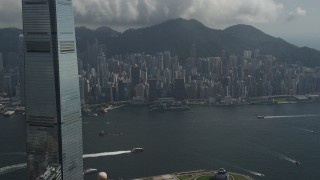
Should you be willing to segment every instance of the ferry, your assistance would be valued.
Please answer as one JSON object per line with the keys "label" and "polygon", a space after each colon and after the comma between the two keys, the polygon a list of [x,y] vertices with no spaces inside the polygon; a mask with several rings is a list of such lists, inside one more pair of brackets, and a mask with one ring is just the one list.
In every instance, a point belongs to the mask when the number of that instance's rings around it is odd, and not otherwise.
{"label": "ferry", "polygon": [[99,170],[92,168],[90,168],[83,171],[84,176],[85,175],[93,174]]}
{"label": "ferry", "polygon": [[259,119],[264,119],[266,117],[264,116],[257,115],[255,116]]}
{"label": "ferry", "polygon": [[134,148],[130,150],[132,154],[133,153],[140,153],[144,151],[144,149],[142,148]]}
{"label": "ferry", "polygon": [[114,109],[114,107],[112,106],[110,106],[106,108],[101,108],[101,112],[104,113],[106,113]]}
{"label": "ferry", "polygon": [[149,111],[152,112],[158,112],[175,111],[187,111],[191,109],[186,105],[182,104],[181,102],[177,102],[175,99],[171,98],[159,98],[158,100],[154,101],[154,104],[150,106],[149,107]]}
{"label": "ferry", "polygon": [[10,111],[6,111],[4,114],[5,117],[9,117],[13,115],[15,112],[16,111],[8,110]]}
{"label": "ferry", "polygon": [[118,132],[120,133],[108,133],[109,136],[120,136],[125,134],[122,132]]}
{"label": "ferry", "polygon": [[149,107],[149,111],[152,112],[159,112],[174,111],[188,111],[191,109],[186,105],[170,105],[162,104],[160,105],[153,105]]}

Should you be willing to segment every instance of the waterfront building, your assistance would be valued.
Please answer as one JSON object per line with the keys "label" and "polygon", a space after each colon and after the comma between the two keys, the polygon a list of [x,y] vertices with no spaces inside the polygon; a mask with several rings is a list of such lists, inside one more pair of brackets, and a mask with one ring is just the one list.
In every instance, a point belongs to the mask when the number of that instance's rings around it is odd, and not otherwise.
{"label": "waterfront building", "polygon": [[130,96],[134,97],[135,95],[135,91],[134,91],[137,84],[141,83],[141,71],[140,67],[136,66],[132,66],[134,67],[131,67],[131,87],[132,95]]}
{"label": "waterfront building", "polygon": [[151,102],[157,99],[158,98],[157,85],[157,81],[154,79],[150,79],[148,80],[149,88],[149,94],[148,92],[149,96],[149,101]]}
{"label": "waterfront building", "polygon": [[174,89],[174,95],[177,100],[184,100],[186,97],[186,93],[185,80],[183,79],[177,79],[175,80]]}
{"label": "waterfront building", "polygon": [[145,97],[145,85],[141,83],[140,83],[136,85],[135,88],[135,97]]}
{"label": "waterfront building", "polygon": [[118,83],[118,96],[120,101],[124,101],[130,99],[130,84],[127,80],[121,79],[120,79]]}
{"label": "waterfront building", "polygon": [[77,61],[73,9],[71,0],[22,0],[25,56],[25,94],[26,116],[27,154],[27,170],[28,176],[26,179],[33,180],[38,178],[47,171],[47,167],[55,165],[61,166],[61,177],[65,180],[79,180],[83,179],[82,136],[82,129],[80,103],[79,82]]}
{"label": "waterfront building", "polygon": [[229,180],[229,173],[225,170],[226,169],[220,168],[216,173],[214,177],[215,180]]}

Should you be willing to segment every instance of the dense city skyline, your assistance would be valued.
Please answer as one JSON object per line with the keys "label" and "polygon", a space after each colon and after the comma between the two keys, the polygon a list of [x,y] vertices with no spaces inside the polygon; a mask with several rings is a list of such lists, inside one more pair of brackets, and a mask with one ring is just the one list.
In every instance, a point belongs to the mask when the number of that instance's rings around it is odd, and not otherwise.
{"label": "dense city skyline", "polygon": [[138,53],[115,56],[111,58],[106,58],[103,52],[104,46],[96,44],[88,47],[87,56],[91,59],[96,59],[96,64],[86,64],[79,60],[80,84],[82,102],[91,104],[108,103],[119,101],[128,101],[132,100],[142,103],[149,101],[153,101],[159,98],[173,97],[179,100],[194,99],[201,99],[211,103],[220,104],[241,104],[245,98],[281,95],[289,95],[293,96],[316,93],[320,91],[319,67],[314,69],[295,64],[289,64],[279,61],[272,55],[260,54],[259,50],[245,50],[242,55],[228,54],[228,52],[222,51],[221,56],[213,57],[197,57],[196,45],[190,46],[190,55],[186,62],[182,64],[178,56],[171,56],[170,51],[160,52],[153,55],[142,53]]}

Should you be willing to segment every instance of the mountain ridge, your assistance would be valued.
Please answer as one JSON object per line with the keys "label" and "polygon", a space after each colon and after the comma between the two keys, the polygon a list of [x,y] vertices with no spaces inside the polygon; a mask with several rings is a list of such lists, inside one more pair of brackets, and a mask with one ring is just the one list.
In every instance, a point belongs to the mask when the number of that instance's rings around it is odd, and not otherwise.
{"label": "mountain ridge", "polygon": [[[101,27],[94,30],[83,27],[76,27],[77,48],[80,54],[85,52],[88,46],[97,42],[106,46],[108,56],[112,56],[118,54],[134,53],[138,52],[155,53],[168,50],[182,59],[188,58],[189,50],[192,44],[196,44],[198,57],[221,56],[221,50],[226,50],[229,54],[242,55],[244,50],[251,50],[260,49],[261,54],[270,54],[275,56],[279,61],[283,61],[291,63],[301,63],[307,66],[320,66],[320,51],[306,47],[299,47],[288,42],[280,38],[274,37],[250,25],[239,24],[231,26],[222,30],[209,28],[202,23],[194,19],[187,20],[181,18],[173,19],[154,25],[146,27],[134,29],[130,29],[123,32],[118,32],[106,26]],[[5,53],[9,51],[15,52],[16,48],[11,44],[15,44],[18,38],[13,38],[9,49],[4,42],[8,41],[8,37],[18,36],[19,29],[6,28],[8,29],[0,29],[0,52],[5,51]]]}

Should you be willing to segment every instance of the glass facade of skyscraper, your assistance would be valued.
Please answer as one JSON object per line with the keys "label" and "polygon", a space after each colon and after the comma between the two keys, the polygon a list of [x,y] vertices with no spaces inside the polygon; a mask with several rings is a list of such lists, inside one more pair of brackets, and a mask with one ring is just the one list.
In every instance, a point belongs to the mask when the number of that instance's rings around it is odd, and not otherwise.
{"label": "glass facade of skyscraper", "polygon": [[25,56],[25,89],[27,148],[28,174],[28,179],[35,179],[45,172],[48,166],[59,164],[61,167],[63,179],[72,180],[76,180],[83,179],[82,170],[83,170],[82,149],[82,132],[80,98],[76,50],[73,12],[71,0],[23,0],[23,17]]}

